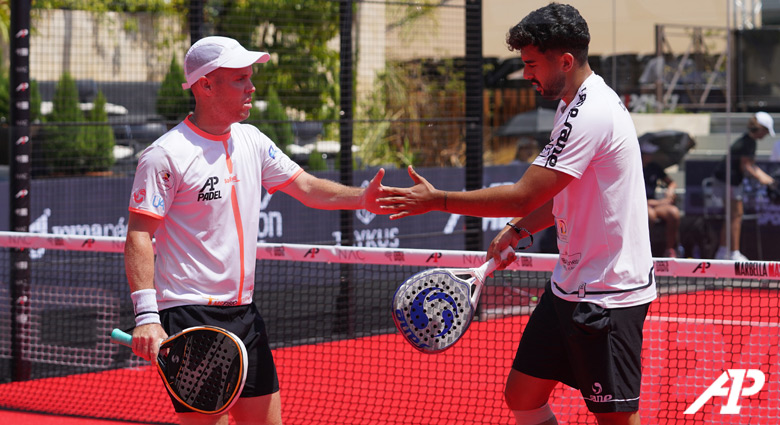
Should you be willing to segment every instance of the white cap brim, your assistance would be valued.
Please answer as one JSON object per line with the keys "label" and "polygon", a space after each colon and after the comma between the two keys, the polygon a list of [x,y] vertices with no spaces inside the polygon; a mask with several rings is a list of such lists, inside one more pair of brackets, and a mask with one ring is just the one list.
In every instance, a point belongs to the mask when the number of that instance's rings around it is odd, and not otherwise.
{"label": "white cap brim", "polygon": [[756,121],[768,130],[769,134],[773,137],[776,135],[773,126],[773,118],[767,112],[760,111],[755,114]]}
{"label": "white cap brim", "polygon": [[187,82],[182,84],[182,89],[188,89],[200,79],[215,70],[221,68],[243,68],[256,63],[264,63],[270,61],[270,54],[266,52],[259,52],[247,50],[238,44],[236,47],[222,54],[214,60],[205,64],[188,75],[187,76]]}

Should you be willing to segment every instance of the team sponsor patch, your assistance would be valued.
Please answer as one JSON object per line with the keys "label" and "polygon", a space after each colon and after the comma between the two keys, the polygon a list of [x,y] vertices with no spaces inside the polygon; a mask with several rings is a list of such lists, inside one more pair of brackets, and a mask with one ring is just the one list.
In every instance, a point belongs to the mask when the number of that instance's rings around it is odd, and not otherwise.
{"label": "team sponsor patch", "polygon": [[152,198],[152,203],[153,207],[159,209],[157,210],[161,212],[165,211],[165,200],[163,196],[159,193],[155,193]]}
{"label": "team sponsor patch", "polygon": [[567,243],[568,241],[569,230],[567,222],[565,219],[556,218],[555,220],[556,228],[556,232],[558,239],[562,241]]}
{"label": "team sponsor patch", "polygon": [[132,197],[133,202],[137,204],[141,204],[145,199],[146,195],[146,189],[145,191],[144,187],[133,192]]}
{"label": "team sponsor patch", "polygon": [[174,185],[173,176],[171,172],[167,170],[164,170],[157,173],[157,182],[158,186],[161,190],[166,191],[172,189]]}
{"label": "team sponsor patch", "polygon": [[569,255],[564,254],[560,255],[560,261],[566,270],[572,270],[578,266],[580,262],[581,257],[581,253],[577,253]]}

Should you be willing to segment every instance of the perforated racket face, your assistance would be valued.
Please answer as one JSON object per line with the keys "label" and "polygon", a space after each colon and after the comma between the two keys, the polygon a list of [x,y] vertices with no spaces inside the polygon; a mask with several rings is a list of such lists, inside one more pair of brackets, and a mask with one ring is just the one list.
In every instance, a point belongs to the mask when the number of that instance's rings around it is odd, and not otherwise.
{"label": "perforated racket face", "polygon": [[179,335],[166,341],[161,347],[161,351],[168,348],[167,355],[158,357],[159,370],[165,381],[168,388],[178,400],[195,411],[207,414],[218,414],[229,408],[237,400],[244,385],[247,358],[246,349],[238,338],[230,332],[216,328],[201,327],[191,330],[186,330]]}
{"label": "perforated racket face", "polygon": [[428,353],[438,353],[450,347],[464,334],[470,323],[474,313],[470,300],[470,285],[446,271],[434,269],[413,276],[398,288],[393,300],[394,320],[397,327],[406,340],[419,350]]}

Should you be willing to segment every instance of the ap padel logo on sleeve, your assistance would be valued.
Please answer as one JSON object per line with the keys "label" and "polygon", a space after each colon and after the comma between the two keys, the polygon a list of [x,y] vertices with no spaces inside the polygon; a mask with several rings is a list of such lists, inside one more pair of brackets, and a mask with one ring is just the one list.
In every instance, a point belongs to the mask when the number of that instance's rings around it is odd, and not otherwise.
{"label": "ap padel logo on sleeve", "polygon": [[[720,409],[720,414],[739,414],[742,407],[739,403],[741,397],[748,397],[756,394],[761,391],[766,381],[765,375],[761,370],[755,369],[729,369],[714,381],[692,405],[683,414],[696,414],[711,398],[718,397],[727,397],[726,402]],[[745,386],[751,379],[753,384]],[[731,381],[730,385],[727,384]]]}

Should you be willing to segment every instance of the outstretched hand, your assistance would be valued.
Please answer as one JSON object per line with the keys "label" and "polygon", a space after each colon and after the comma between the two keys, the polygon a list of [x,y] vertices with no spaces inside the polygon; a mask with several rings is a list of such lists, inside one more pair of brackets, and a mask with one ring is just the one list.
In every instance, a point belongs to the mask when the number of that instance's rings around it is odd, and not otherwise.
{"label": "outstretched hand", "polygon": [[380,168],[377,173],[365,189],[363,195],[363,204],[365,209],[375,214],[388,214],[389,212],[382,209],[377,199],[384,194],[386,188],[382,184],[382,180],[385,174],[384,168]]}
{"label": "outstretched hand", "polygon": [[438,190],[424,178],[415,171],[412,166],[408,166],[408,172],[414,184],[412,187],[407,188],[383,187],[384,197],[376,199],[385,214],[390,213],[390,219],[393,220],[408,216],[416,215],[439,209],[443,209],[443,205],[444,196],[443,192]]}

